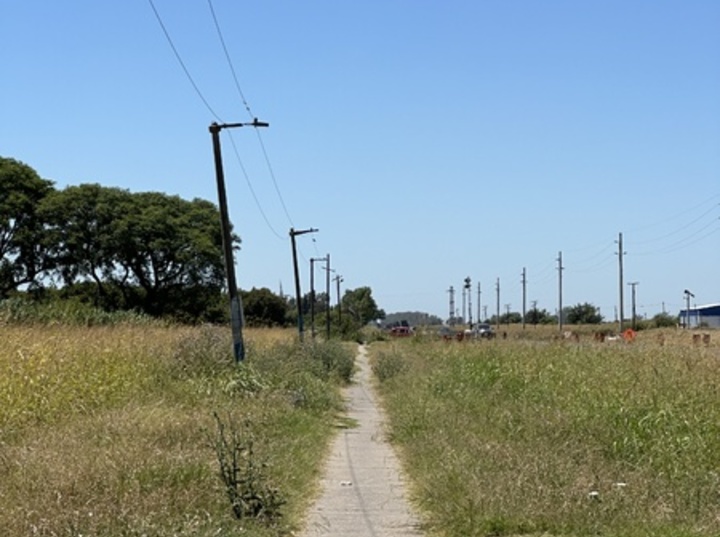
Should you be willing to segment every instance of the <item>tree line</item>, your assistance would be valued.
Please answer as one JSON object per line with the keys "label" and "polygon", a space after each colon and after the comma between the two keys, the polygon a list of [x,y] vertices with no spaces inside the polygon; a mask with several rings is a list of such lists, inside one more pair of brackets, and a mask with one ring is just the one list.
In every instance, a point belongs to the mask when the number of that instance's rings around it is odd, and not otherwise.
{"label": "tree line", "polygon": [[[41,178],[33,168],[17,160],[0,157],[0,300],[19,295],[34,300],[79,300],[106,311],[131,310],[154,316],[194,322],[225,322],[228,314],[219,210],[214,203],[201,199],[185,200],[180,197],[157,192],[133,193],[124,189],[88,184],[56,189],[51,181]],[[285,326],[296,322],[296,302],[266,288],[241,291],[247,324]],[[383,315],[372,298],[369,287],[346,291],[343,302],[347,309],[347,322],[366,322]],[[319,294],[315,308],[319,315],[330,313],[329,297]],[[310,297],[306,294],[301,305],[305,313],[310,310]],[[233,250],[240,249],[240,237],[232,233]]]}

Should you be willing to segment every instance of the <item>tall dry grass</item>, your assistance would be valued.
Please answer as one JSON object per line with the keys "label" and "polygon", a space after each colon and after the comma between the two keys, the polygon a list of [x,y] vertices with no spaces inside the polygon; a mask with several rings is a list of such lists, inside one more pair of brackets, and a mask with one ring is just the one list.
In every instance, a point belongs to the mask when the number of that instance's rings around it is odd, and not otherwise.
{"label": "tall dry grass", "polygon": [[720,534],[720,356],[717,346],[692,346],[681,338],[661,346],[657,338],[647,336],[632,344],[554,343],[510,339],[478,343],[398,341],[387,344],[373,344],[373,360],[390,418],[392,439],[400,448],[414,485],[414,496],[427,516],[428,527],[440,536],[526,535],[713,536]]}
{"label": "tall dry grass", "polygon": [[[247,330],[248,360],[238,368],[232,359],[229,329],[116,325],[103,327],[0,325],[0,433],[0,534],[10,536],[176,536],[257,535],[261,537],[287,534],[298,526],[313,490],[339,405],[340,363],[352,361],[352,351],[342,347],[298,346],[289,332]],[[254,441],[254,461],[268,487],[277,489],[285,501],[280,518],[271,522],[235,518],[219,476],[218,453],[213,449],[218,435],[214,412],[228,429]],[[335,356],[335,362],[327,367],[327,355]]]}

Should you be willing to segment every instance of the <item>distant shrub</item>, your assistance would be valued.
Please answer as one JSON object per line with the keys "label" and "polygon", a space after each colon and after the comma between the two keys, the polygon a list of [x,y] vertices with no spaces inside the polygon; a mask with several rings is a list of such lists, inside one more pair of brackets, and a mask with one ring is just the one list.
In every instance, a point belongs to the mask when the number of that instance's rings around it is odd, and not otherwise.
{"label": "distant shrub", "polygon": [[652,321],[657,328],[666,328],[678,326],[677,325],[679,321],[677,317],[666,313],[659,313],[652,318]]}

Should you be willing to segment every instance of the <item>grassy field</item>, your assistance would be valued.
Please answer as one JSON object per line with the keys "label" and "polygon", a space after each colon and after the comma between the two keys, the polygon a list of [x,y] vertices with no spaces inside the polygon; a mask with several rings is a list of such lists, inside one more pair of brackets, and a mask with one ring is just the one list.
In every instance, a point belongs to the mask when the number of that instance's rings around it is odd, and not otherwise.
{"label": "grassy field", "polygon": [[389,414],[392,441],[399,447],[413,487],[412,494],[424,514],[429,534],[447,537],[523,535],[550,536],[720,536],[720,348],[715,340],[709,346],[692,344],[691,333],[643,331],[632,344],[617,342],[595,343],[587,332],[579,341],[554,342],[550,332],[537,339],[516,330],[494,341],[458,342],[419,337],[371,344],[373,364]]}
{"label": "grassy field", "polygon": [[41,536],[260,536],[286,535],[296,528],[312,495],[329,438],[338,424],[339,388],[351,375],[354,349],[337,344],[297,345],[291,331],[247,331],[248,360],[239,368],[232,361],[229,330],[148,325],[98,326],[0,324],[0,516],[0,534],[10,537]]}

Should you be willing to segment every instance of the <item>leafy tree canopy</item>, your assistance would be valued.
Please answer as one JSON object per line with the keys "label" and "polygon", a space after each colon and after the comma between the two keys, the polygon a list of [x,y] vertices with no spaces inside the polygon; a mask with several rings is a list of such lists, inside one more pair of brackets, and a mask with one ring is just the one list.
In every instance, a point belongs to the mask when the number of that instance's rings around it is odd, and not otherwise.
{"label": "leafy tree canopy", "polygon": [[603,318],[598,308],[590,303],[583,303],[567,308],[565,311],[565,320],[570,324],[598,324],[602,322]]}
{"label": "leafy tree canopy", "polygon": [[385,312],[379,308],[372,296],[372,292],[370,287],[361,287],[354,290],[347,290],[343,296],[342,301],[342,308],[350,313],[360,325],[364,325],[371,321],[385,318]]}
{"label": "leafy tree canopy", "polygon": [[50,259],[45,253],[45,242],[42,235],[43,226],[37,215],[37,210],[42,200],[52,190],[52,183],[39,177],[35,170],[23,163],[12,159],[0,157],[0,298],[24,284],[33,283],[42,272],[50,268]]}
{"label": "leafy tree canopy", "polygon": [[526,312],[526,322],[534,325],[537,324],[549,324],[553,323],[557,321],[556,317],[550,313],[545,309],[539,309],[535,308]]}
{"label": "leafy tree canopy", "polygon": [[249,326],[281,326],[285,325],[287,316],[288,304],[283,298],[266,288],[257,289],[253,287],[251,290],[242,292],[243,308],[246,321]]}

